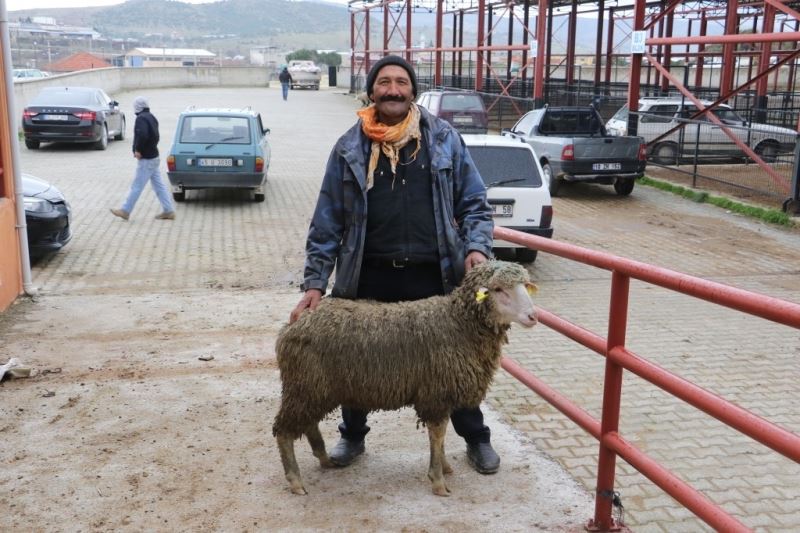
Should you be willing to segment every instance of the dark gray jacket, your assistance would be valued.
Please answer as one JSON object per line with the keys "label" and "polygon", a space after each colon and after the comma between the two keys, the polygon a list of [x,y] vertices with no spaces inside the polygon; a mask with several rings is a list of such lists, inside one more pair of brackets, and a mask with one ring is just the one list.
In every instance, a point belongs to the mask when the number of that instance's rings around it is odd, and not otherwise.
{"label": "dark gray jacket", "polygon": [[[360,120],[338,140],[329,158],[320,193],[307,238],[303,288],[326,290],[329,277],[336,266],[336,273],[332,294],[337,297],[356,298],[363,253],[367,216],[366,172],[371,142],[362,132]],[[459,284],[465,273],[464,260],[469,251],[478,251],[491,258],[493,222],[491,209],[487,201],[485,186],[459,134],[446,122],[431,115],[421,107],[421,124],[430,154],[436,230],[444,292],[449,292]]]}

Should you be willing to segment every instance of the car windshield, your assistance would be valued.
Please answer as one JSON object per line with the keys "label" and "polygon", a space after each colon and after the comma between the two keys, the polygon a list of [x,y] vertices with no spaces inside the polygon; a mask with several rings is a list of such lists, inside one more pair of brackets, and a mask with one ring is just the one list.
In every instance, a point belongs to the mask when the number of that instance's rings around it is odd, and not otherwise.
{"label": "car windshield", "polygon": [[541,177],[530,150],[523,148],[496,146],[470,146],[469,151],[483,180],[485,185],[501,186],[514,187],[538,187],[542,185]]}
{"label": "car windshield", "polygon": [[449,94],[444,96],[443,94],[441,108],[444,111],[477,111],[482,112],[484,108],[481,98],[477,95],[463,94]]}
{"label": "car windshield", "polygon": [[94,104],[95,102],[92,92],[86,91],[73,91],[61,89],[44,89],[31,103],[31,105],[53,105],[76,106],[84,106]]}
{"label": "car windshield", "polygon": [[184,117],[180,138],[180,142],[185,143],[241,144],[250,144],[250,138],[249,121],[247,117],[197,115]]}

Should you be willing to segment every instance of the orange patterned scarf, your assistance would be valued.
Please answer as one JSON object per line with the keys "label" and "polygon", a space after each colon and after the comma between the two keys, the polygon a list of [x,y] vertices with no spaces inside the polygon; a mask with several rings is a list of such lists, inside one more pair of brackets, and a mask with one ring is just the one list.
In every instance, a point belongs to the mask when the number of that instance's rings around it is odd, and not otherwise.
{"label": "orange patterned scarf", "polygon": [[374,172],[377,167],[379,156],[382,151],[386,155],[390,162],[392,173],[396,175],[396,169],[399,159],[399,152],[410,140],[415,139],[418,144],[411,157],[412,162],[415,158],[420,149],[421,136],[420,125],[420,111],[416,104],[412,103],[405,119],[399,124],[392,126],[388,126],[378,121],[377,110],[374,104],[357,112],[358,116],[362,119],[362,131],[372,142],[367,174],[367,190],[372,188],[374,181]]}

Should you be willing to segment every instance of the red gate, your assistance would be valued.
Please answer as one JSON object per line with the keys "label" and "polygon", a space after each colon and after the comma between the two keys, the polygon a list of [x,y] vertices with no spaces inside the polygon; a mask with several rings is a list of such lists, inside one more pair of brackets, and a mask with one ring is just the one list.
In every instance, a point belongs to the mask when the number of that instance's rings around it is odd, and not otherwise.
{"label": "red gate", "polygon": [[701,519],[720,532],[750,531],[747,527],[701,493],[680,479],[625,439],[618,432],[623,370],[628,370],[676,397],[716,418],[725,424],[795,461],[800,463],[800,437],[659,367],[625,348],[628,307],[629,283],[632,278],[795,328],[800,329],[800,305],[687,275],[659,267],[576,246],[495,226],[494,237],[612,272],[611,296],[607,339],[540,308],[539,317],[541,323],[606,357],[603,399],[601,420],[597,420],[569,399],[550,387],[509,358],[503,358],[502,367],[598,440],[600,444],[594,517],[586,527],[592,531],[612,531],[621,528],[612,517],[616,456],[619,456]]}

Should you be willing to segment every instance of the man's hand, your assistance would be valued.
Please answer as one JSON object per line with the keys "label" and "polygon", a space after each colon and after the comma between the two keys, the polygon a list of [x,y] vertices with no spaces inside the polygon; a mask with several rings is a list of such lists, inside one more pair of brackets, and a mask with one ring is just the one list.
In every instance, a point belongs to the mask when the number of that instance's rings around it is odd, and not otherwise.
{"label": "man's hand", "polygon": [[482,263],[487,261],[488,259],[485,255],[480,252],[476,251],[472,251],[466,256],[465,261],[465,271],[468,272],[475,266]]}
{"label": "man's hand", "polygon": [[142,154],[138,151],[134,151],[134,157],[138,160],[142,158]]}
{"label": "man's hand", "polygon": [[315,289],[308,289],[297,305],[291,313],[289,322],[292,323],[296,321],[306,309],[313,311],[319,304],[322,298],[322,291]]}

